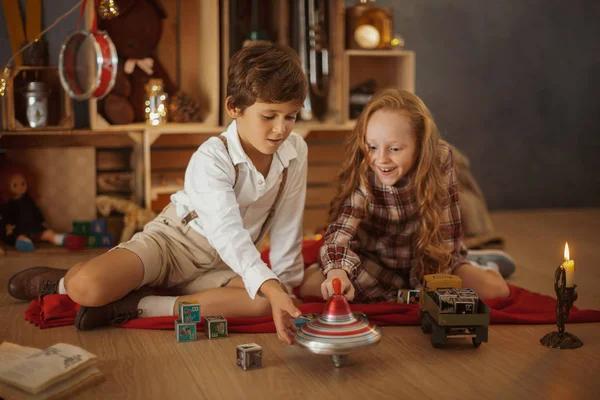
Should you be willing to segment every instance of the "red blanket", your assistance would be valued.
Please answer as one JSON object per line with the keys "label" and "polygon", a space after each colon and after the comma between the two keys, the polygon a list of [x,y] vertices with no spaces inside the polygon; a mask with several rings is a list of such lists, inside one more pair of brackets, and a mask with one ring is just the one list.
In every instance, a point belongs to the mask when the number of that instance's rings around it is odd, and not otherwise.
{"label": "red blanket", "polygon": [[[555,300],[551,297],[531,292],[515,286],[510,286],[510,297],[503,299],[493,299],[484,301],[491,309],[491,324],[556,324]],[[25,314],[25,319],[33,323],[43,329],[58,326],[73,325],[78,306],[66,295],[48,295],[31,302]],[[365,313],[371,321],[380,326],[401,325],[415,325],[419,324],[418,306],[392,303],[376,303],[374,304],[351,304],[352,311]],[[230,332],[245,332],[249,333],[276,332],[271,316],[256,318],[228,318],[228,327]],[[155,317],[153,318],[141,318],[127,322],[123,327],[128,328],[155,329],[174,329],[174,321],[177,317]],[[568,319],[568,323],[591,322],[600,322],[600,311],[594,310],[580,310],[573,306]],[[322,313],[325,304],[321,299],[320,302],[308,302],[298,307],[304,313]],[[197,325],[200,330],[204,327],[202,322]]]}
{"label": "red blanket", "polygon": [[[491,308],[491,324],[556,324],[556,300],[552,297],[530,292],[525,289],[510,285],[510,297],[501,299],[489,299],[484,302]],[[79,306],[70,300],[67,295],[47,295],[31,302],[25,314],[25,319],[43,329],[57,326],[72,325]],[[365,313],[371,321],[380,326],[403,325],[419,325],[418,306],[392,303],[376,303],[374,304],[351,304],[352,311]],[[271,316],[255,318],[227,318],[229,332],[261,333],[266,332],[275,332],[274,324]],[[149,329],[174,329],[174,321],[176,317],[135,318],[122,326],[126,328]],[[568,323],[593,322],[600,322],[600,310],[580,310],[573,306],[568,319]],[[321,241],[304,241],[303,246],[305,265],[310,265],[317,261],[318,251]],[[298,307],[304,313],[322,313],[325,304],[322,299],[304,299],[305,303]],[[263,259],[268,263],[268,252],[263,252]],[[197,324],[199,330],[203,330],[203,321]]]}

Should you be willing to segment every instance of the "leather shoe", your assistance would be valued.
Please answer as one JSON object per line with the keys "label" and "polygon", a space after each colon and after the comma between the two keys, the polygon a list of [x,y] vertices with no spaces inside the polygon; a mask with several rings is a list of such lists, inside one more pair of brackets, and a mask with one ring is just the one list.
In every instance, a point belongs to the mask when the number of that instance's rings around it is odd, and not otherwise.
{"label": "leather shoe", "polygon": [[19,272],[13,275],[8,282],[8,293],[13,297],[19,300],[27,301],[31,301],[37,298],[38,296],[58,293],[58,286],[60,279],[64,277],[69,270],[46,267],[32,267]]}
{"label": "leather shoe", "polygon": [[103,306],[97,307],[93,307],[81,306],[76,315],[75,324],[76,328],[80,330],[90,330],[99,327],[110,325],[121,325],[132,319],[138,318],[142,311],[141,309],[138,309],[138,303],[142,298],[153,294],[153,291],[147,287],[142,288],[131,292],[121,299]]}

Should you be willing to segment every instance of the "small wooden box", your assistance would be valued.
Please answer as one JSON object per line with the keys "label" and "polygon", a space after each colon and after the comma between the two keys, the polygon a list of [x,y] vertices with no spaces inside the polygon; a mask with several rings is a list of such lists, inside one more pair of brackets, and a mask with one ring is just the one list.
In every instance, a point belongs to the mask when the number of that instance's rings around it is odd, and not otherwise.
{"label": "small wooden box", "polygon": [[246,344],[238,345],[236,349],[236,365],[243,370],[258,369],[263,367],[263,354],[262,347],[254,343],[250,343]]}
{"label": "small wooden box", "polygon": [[[32,131],[65,130],[73,129],[74,123],[73,101],[65,92],[61,84],[57,67],[44,67],[18,66],[11,69],[8,80],[5,96],[1,97],[2,101],[2,130],[9,131]],[[45,82],[49,89],[47,126],[32,129],[27,125],[26,108],[26,101],[22,92],[27,82],[34,81]]]}

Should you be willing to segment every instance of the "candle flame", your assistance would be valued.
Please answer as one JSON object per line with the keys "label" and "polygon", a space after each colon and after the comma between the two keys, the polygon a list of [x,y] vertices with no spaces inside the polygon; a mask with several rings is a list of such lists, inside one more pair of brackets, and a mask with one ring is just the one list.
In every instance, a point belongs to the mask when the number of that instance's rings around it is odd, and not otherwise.
{"label": "candle flame", "polygon": [[567,242],[565,246],[564,255],[565,261],[566,261],[570,260],[570,256],[568,244]]}

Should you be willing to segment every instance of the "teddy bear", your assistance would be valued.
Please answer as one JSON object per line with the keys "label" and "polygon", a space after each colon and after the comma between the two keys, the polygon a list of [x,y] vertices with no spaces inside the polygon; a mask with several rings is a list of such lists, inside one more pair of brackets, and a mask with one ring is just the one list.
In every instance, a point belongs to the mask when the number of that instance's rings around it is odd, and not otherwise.
{"label": "teddy bear", "polygon": [[60,246],[64,245],[65,234],[55,232],[46,225],[41,211],[34,201],[32,174],[24,167],[17,164],[3,165],[0,171],[0,236],[6,245],[14,245],[17,250],[24,252],[34,251],[35,247],[34,242],[44,241]]}
{"label": "teddy bear", "polygon": [[154,56],[162,34],[163,21],[167,16],[165,9],[159,0],[114,0],[114,6],[119,14],[106,19],[98,18],[98,28],[106,32],[114,43],[118,56],[118,68],[114,86],[111,92],[99,102],[99,110],[102,116],[113,124],[125,124],[145,121],[145,109],[144,104],[146,92],[145,87],[150,78],[163,80],[165,92],[170,96],[170,102],[177,103],[178,108],[185,104],[186,116],[176,115],[171,115],[169,120],[177,122],[188,122],[200,120],[199,113],[199,108],[194,99],[182,92],[178,92],[177,86],[171,79],[159,60]]}

